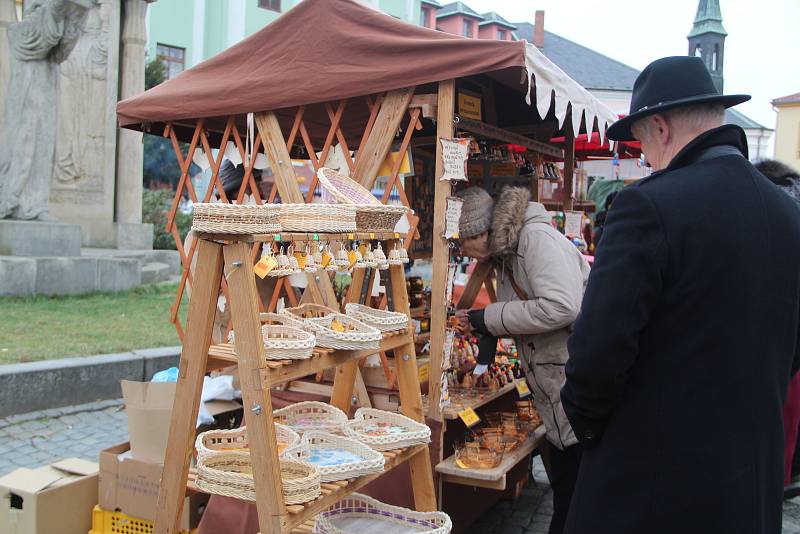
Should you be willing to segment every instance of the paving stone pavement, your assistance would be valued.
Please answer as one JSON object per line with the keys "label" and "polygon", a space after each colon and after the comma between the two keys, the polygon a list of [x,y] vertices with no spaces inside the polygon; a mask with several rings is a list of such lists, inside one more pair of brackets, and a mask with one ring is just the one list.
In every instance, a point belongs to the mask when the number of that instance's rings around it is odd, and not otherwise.
{"label": "paving stone pavement", "polygon": [[[97,462],[99,451],[127,440],[127,418],[121,400],[111,400],[11,416],[0,420],[0,476],[20,467],[35,467],[48,464],[59,459],[74,456]],[[538,457],[533,460],[533,481],[515,502],[501,501],[464,534],[546,534],[552,514],[552,493],[541,461]],[[800,497],[784,502],[783,534],[800,534]]]}
{"label": "paving stone pavement", "polygon": [[99,451],[127,440],[127,417],[121,399],[98,402],[11,416],[0,419],[0,476],[21,467],[31,468],[51,463],[59,459],[70,457],[77,457],[97,462]]}

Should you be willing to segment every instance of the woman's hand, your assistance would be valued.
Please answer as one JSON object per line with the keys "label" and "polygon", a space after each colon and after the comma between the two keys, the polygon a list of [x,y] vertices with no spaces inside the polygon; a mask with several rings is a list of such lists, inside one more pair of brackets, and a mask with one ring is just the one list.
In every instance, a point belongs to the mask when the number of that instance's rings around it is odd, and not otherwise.
{"label": "woman's hand", "polygon": [[472,327],[469,321],[468,310],[460,309],[456,311],[455,317],[458,319],[458,328],[461,333],[465,335],[472,335]]}

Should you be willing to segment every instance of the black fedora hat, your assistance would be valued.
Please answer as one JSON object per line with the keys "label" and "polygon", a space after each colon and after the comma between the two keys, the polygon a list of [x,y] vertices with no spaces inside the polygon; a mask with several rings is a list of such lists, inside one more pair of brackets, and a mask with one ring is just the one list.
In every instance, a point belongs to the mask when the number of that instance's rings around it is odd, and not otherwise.
{"label": "black fedora hat", "polygon": [[665,57],[650,63],[639,75],[634,84],[629,115],[619,120],[608,128],[607,135],[610,139],[618,141],[634,140],[631,130],[631,125],[646,116],[678,107],[683,106],[718,102],[727,108],[751,99],[751,95],[722,95],[717,91],[709,72],[701,58],[688,56]]}

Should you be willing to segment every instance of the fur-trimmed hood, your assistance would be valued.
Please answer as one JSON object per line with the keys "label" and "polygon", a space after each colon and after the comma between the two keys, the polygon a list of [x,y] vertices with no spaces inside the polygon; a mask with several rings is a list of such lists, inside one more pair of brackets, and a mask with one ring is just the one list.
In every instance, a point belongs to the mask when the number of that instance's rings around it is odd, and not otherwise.
{"label": "fur-trimmed hood", "polygon": [[530,192],[527,188],[517,187],[506,187],[501,192],[495,204],[489,244],[492,255],[500,259],[508,258],[517,255],[520,235],[526,224],[533,222],[550,224],[551,217],[543,205],[535,202],[530,202]]}

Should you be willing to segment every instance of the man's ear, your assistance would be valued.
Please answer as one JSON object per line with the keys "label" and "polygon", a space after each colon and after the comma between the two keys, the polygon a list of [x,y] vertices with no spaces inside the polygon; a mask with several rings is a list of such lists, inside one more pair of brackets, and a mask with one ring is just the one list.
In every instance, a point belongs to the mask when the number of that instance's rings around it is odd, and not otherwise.
{"label": "man's ear", "polygon": [[662,114],[657,113],[652,116],[653,126],[652,133],[656,139],[658,139],[659,143],[665,145],[670,141],[670,129],[669,124]]}

